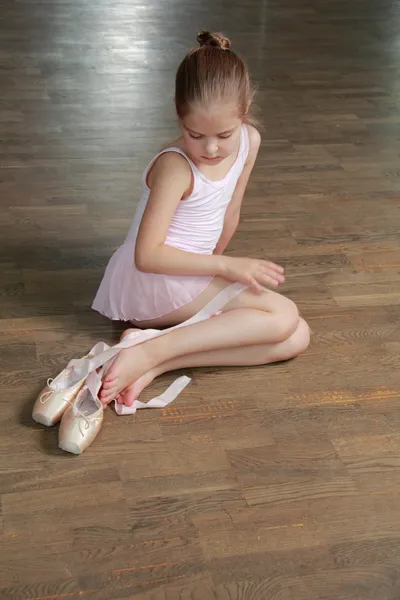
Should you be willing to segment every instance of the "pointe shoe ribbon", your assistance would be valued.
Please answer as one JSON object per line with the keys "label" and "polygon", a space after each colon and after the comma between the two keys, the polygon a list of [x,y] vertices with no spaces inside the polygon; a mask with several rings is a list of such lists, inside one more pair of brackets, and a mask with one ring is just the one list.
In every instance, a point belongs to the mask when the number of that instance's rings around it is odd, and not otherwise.
{"label": "pointe shoe ribbon", "polygon": [[155,408],[164,408],[174,400],[176,399],[179,394],[183,391],[191,381],[190,377],[183,376],[176,379],[161,395],[150,400],[146,404],[138,400],[135,400],[132,406],[127,406],[123,404],[119,404],[115,399],[114,404],[115,412],[119,415],[130,415],[135,414],[138,409]]}
{"label": "pointe shoe ribbon", "polygon": [[[126,336],[122,341],[94,357],[82,358],[74,362],[74,377],[78,380],[80,380],[107,363],[110,365],[112,360],[120,351],[142,343],[152,338],[161,336],[177,329],[205,321],[221,311],[225,305],[249,287],[241,283],[233,283],[222,290],[201,310],[188,320],[167,329],[146,329],[145,331],[135,332]],[[174,400],[189,383],[191,379],[187,378],[180,378],[170,386],[167,391],[168,404]],[[118,414],[133,414],[137,408],[151,408],[148,403],[143,406],[138,406],[132,411],[136,403],[131,407],[127,407],[128,411],[115,408]],[[165,402],[165,394],[152,400],[159,402]]]}

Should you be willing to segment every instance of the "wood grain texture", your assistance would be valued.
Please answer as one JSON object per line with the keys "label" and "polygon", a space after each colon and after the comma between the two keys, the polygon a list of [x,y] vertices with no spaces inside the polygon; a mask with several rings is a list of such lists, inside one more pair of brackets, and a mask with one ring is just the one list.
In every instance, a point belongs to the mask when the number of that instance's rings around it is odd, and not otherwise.
{"label": "wood grain texture", "polygon": [[[400,596],[400,308],[400,230],[399,0],[256,0],[185,2],[138,1],[0,0],[0,498],[0,600],[397,600]],[[312,328],[312,346],[300,359],[264,368],[230,369],[205,368],[188,373],[194,380],[175,404],[160,411],[140,411],[135,418],[119,418],[109,409],[100,436],[85,454],[77,458],[57,450],[57,428],[47,430],[31,421],[32,404],[47,377],[56,375],[70,358],[84,354],[97,340],[116,342],[122,328],[91,311],[90,305],[110,255],[124,238],[138,200],[141,173],[155,152],[178,132],[172,99],[175,68],[201,28],[223,30],[247,59],[258,88],[257,107],[262,123],[262,145],[245,199],[240,227],[228,250],[230,254],[269,258],[285,265],[287,281],[282,291],[294,299]],[[168,374],[143,393],[144,401],[161,392],[177,374]]]}

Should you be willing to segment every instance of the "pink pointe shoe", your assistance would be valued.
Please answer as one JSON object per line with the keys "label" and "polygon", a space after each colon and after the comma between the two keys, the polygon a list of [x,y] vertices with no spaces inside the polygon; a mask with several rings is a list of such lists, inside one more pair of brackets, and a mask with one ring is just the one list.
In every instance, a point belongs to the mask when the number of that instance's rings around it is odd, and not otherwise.
{"label": "pink pointe shoe", "polygon": [[[85,382],[86,376],[77,380],[76,374],[73,368],[80,363],[82,359],[73,359],[68,364],[66,368],[53,379],[48,379],[46,387],[40,393],[34,405],[33,409],[32,418],[37,422],[47,426],[52,426],[59,422],[68,406],[73,401]],[[104,352],[109,347],[103,343],[97,343],[83,359],[92,358]]]}
{"label": "pink pointe shoe", "polygon": [[104,410],[103,405],[98,397],[102,382],[103,368],[99,372],[93,371],[87,377],[85,384],[71,404],[66,410],[63,415],[59,429],[59,447],[64,451],[79,455],[90,446],[100,431],[102,425],[104,414]]}

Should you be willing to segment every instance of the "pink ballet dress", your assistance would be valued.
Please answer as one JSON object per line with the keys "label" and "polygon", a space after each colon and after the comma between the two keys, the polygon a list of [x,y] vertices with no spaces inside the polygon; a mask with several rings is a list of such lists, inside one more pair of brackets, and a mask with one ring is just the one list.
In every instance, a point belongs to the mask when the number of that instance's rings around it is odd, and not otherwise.
{"label": "pink ballet dress", "polygon": [[241,129],[239,150],[236,160],[224,178],[218,181],[210,181],[200,171],[183,150],[173,147],[165,149],[154,158],[145,171],[142,178],[143,191],[132,223],[124,243],[111,257],[91,308],[111,319],[125,321],[146,321],[169,314],[195,299],[210,283],[212,276],[181,276],[147,273],[137,270],[134,261],[135,243],[140,224],[148,199],[150,191],[146,183],[148,172],[158,156],[166,152],[177,152],[187,160],[193,172],[193,191],[187,198],[181,201],[172,219],[165,243],[184,251],[208,255],[212,255],[223,229],[225,213],[247,159],[249,148],[248,128],[244,124]]}

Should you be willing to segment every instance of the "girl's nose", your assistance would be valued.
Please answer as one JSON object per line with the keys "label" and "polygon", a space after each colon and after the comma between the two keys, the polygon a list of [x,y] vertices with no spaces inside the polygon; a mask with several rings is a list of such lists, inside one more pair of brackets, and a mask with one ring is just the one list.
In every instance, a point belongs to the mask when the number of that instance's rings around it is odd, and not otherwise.
{"label": "girl's nose", "polygon": [[212,157],[216,155],[218,151],[218,145],[216,140],[211,140],[207,143],[206,148],[206,152],[207,156]]}

